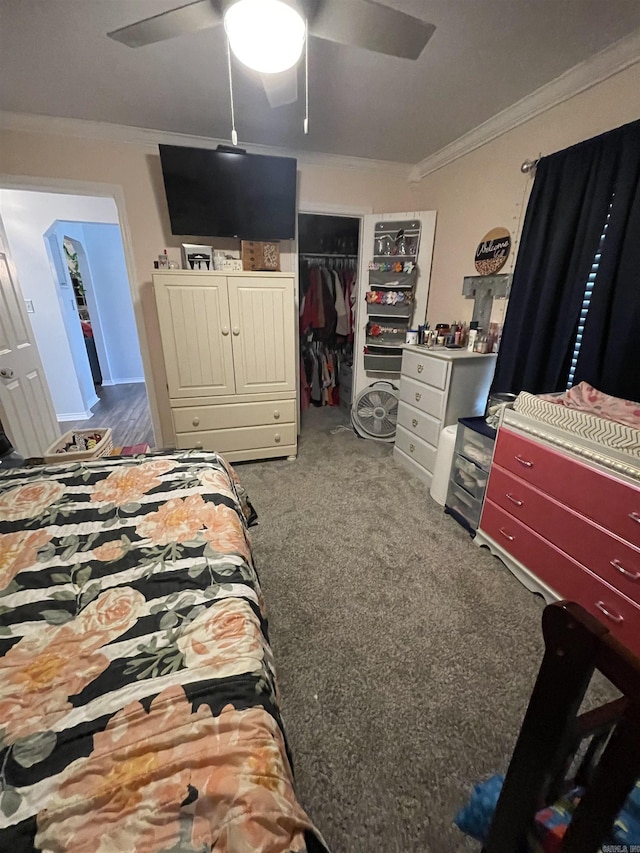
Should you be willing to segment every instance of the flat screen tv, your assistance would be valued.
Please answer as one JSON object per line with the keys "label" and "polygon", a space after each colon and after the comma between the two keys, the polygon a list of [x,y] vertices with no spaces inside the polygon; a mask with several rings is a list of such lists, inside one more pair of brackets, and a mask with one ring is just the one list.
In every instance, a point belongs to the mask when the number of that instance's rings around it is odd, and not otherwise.
{"label": "flat screen tv", "polygon": [[160,156],[172,230],[173,235],[188,235],[208,237],[229,237],[260,241],[290,239],[295,236],[296,208],[296,175],[297,161],[293,158],[279,157],[165,145],[159,145]]}

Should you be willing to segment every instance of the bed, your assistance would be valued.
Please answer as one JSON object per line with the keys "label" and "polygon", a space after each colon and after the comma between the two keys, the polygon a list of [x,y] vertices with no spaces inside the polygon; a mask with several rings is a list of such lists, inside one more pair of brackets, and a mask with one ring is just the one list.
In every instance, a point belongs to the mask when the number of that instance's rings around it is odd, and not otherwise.
{"label": "bed", "polygon": [[0,475],[0,850],[111,853],[205,853],[270,853],[327,850],[296,797],[280,713],[263,598],[253,562],[247,528],[253,511],[232,470],[216,453],[183,452],[6,471]]}

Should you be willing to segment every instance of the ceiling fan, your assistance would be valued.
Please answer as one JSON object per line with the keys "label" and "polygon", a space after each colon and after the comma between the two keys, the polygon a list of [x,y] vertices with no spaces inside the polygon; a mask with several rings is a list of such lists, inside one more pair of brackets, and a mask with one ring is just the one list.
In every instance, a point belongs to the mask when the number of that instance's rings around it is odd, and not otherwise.
{"label": "ceiling fan", "polygon": [[436,26],[372,0],[195,0],[187,4],[107,33],[109,37],[130,47],[139,47],[224,24],[230,49],[239,61],[260,73],[267,97],[272,108],[297,101],[297,81],[296,66],[302,55],[307,35],[392,56],[414,60],[418,58],[435,30]]}

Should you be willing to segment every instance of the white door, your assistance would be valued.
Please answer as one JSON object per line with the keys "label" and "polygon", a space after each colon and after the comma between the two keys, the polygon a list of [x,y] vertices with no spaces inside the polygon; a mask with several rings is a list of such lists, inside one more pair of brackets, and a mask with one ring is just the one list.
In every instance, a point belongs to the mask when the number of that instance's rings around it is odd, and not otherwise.
{"label": "white door", "polygon": [[47,448],[60,434],[48,386],[27,313],[15,269],[10,257],[4,228],[0,218],[0,418],[4,429],[15,448],[26,457],[42,456]]}
{"label": "white door", "polygon": [[232,332],[233,354],[237,394],[296,391],[295,313],[294,282],[292,278],[276,277],[270,274],[262,278],[258,277],[228,276],[228,289]]}
{"label": "white door", "polygon": [[[392,381],[398,386],[399,374],[367,373],[364,367],[364,348],[366,337],[367,314],[365,301],[366,293],[369,288],[369,273],[368,266],[374,255],[374,236],[376,223],[385,221],[406,220],[419,220],[421,224],[420,242],[417,262],[418,276],[415,294],[415,307],[413,315],[413,326],[425,324],[436,224],[436,211],[413,211],[411,212],[377,213],[363,216],[362,240],[360,248],[358,281],[357,307],[354,354],[353,399],[372,382],[380,380]],[[460,282],[460,293],[463,286]]]}
{"label": "white door", "polygon": [[194,397],[233,395],[235,390],[226,276],[208,276],[191,273],[175,273],[153,276],[169,393],[171,399]]}

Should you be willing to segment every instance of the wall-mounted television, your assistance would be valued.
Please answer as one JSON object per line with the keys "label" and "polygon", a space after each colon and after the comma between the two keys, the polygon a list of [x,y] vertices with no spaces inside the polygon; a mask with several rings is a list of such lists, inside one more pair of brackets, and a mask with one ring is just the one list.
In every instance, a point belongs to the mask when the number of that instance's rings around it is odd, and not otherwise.
{"label": "wall-mounted television", "polygon": [[291,239],[295,237],[296,215],[296,159],[217,150],[160,145],[160,156],[172,230],[173,235],[190,235],[204,237],[228,237],[259,241]]}

